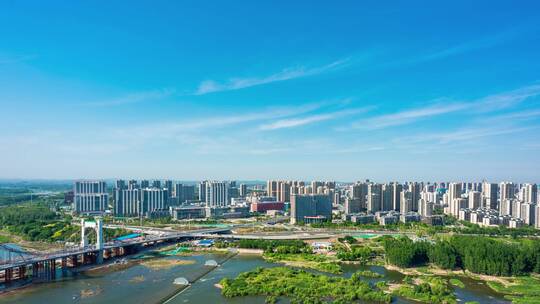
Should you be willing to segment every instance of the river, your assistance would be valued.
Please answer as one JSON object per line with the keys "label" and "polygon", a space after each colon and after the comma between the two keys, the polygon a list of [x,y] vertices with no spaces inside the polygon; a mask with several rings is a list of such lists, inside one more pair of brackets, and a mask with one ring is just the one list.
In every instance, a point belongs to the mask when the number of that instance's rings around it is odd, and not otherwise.
{"label": "river", "polygon": [[[150,265],[137,263],[120,270],[111,267],[95,271],[87,272],[53,282],[37,284],[9,293],[0,295],[0,304],[9,303],[31,304],[54,303],[112,303],[116,304],[127,303],[156,303],[174,293],[179,287],[171,283],[178,277],[185,277],[190,280],[207,271],[209,267],[204,265],[207,260],[221,260],[223,256],[211,254],[183,257],[169,257],[161,258],[168,262],[178,260],[185,261],[178,265],[165,268],[157,269]],[[265,262],[260,256],[237,255],[206,275],[168,302],[172,304],[189,303],[225,303],[230,304],[251,303],[256,304],[265,302],[265,297],[243,297],[228,299],[221,296],[219,289],[213,286],[225,277],[235,278],[239,273],[251,270],[257,267],[272,267],[278,265]],[[459,278],[466,284],[465,288],[455,288],[459,302],[476,301],[483,303],[508,303],[504,298],[489,289],[484,283],[468,279]],[[403,276],[398,272],[390,271],[378,266],[372,266],[364,267],[352,265],[344,265],[344,276],[348,277],[357,270],[368,269],[386,275],[381,279],[372,279],[372,281],[383,280],[400,281]],[[395,298],[394,303],[411,303],[403,299]],[[280,301],[281,304],[289,301]]]}

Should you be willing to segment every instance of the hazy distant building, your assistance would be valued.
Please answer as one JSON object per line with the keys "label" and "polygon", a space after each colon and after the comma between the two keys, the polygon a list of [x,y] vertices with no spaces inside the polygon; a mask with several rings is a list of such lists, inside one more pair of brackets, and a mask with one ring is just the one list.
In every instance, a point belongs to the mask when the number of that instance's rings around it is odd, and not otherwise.
{"label": "hazy distant building", "polygon": [[140,187],[142,188],[146,188],[150,187],[150,182],[147,180],[141,180],[141,182]]}
{"label": "hazy distant building", "polygon": [[152,183],[152,188],[162,188],[162,184],[160,180],[154,180]]}
{"label": "hazy distant building", "polygon": [[247,195],[247,185],[245,184],[240,184],[239,191],[241,197],[246,197]]}
{"label": "hazy distant building", "polygon": [[87,213],[102,212],[106,210],[108,206],[109,196],[106,185],[105,181],[76,181],[74,184],[73,191],[74,195],[73,210],[76,213]]}
{"label": "hazy distant building", "polygon": [[291,200],[290,208],[291,212],[291,223],[294,224],[301,222],[310,222],[311,219],[317,217],[321,219],[327,220],[331,220],[332,216],[332,205],[330,199],[328,195],[292,195]]}

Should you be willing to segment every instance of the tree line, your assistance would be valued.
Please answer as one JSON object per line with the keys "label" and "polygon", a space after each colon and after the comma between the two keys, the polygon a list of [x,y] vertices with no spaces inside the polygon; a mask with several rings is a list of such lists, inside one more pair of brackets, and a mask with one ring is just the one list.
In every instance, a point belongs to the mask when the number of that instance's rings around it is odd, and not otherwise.
{"label": "tree line", "polygon": [[432,243],[425,241],[414,241],[405,237],[397,239],[390,238],[384,239],[385,256],[388,263],[401,267],[411,267],[431,263],[443,269],[461,269],[482,274],[501,276],[509,276],[524,275],[532,272],[540,274],[540,240],[530,240],[510,241],[506,239],[492,239],[484,237],[470,236],[455,236]]}

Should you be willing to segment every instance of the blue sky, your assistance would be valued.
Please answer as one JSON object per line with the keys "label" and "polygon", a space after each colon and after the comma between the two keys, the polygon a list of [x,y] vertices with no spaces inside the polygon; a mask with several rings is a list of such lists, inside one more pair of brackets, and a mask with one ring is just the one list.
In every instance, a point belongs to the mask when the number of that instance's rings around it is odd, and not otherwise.
{"label": "blue sky", "polygon": [[314,1],[152,1],[77,2],[71,1],[2,1],[0,11],[0,178],[113,178],[117,177],[195,179],[256,179],[279,178],[355,180],[369,178],[379,181],[396,180],[507,180],[539,182],[540,162],[540,4],[536,1],[452,1],[445,4],[426,1],[339,1],[332,4]]}

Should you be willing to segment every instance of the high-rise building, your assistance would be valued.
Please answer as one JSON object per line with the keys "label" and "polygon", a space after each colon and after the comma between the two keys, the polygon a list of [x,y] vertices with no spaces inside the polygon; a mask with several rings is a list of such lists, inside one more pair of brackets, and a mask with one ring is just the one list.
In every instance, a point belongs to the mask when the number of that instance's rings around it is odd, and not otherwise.
{"label": "high-rise building", "polygon": [[302,222],[306,223],[315,220],[331,220],[332,216],[332,205],[330,199],[328,195],[292,195],[290,208],[291,212],[291,223],[294,224]]}
{"label": "high-rise building", "polygon": [[499,215],[503,216],[508,215],[512,215],[513,200],[509,199],[505,199],[500,202]]}
{"label": "high-rise building", "polygon": [[367,200],[368,184],[366,183],[358,182],[351,186],[351,195],[353,200],[358,202],[359,206],[361,210],[366,210],[367,208]]}
{"label": "high-rise building", "polygon": [[206,202],[206,191],[207,181],[203,181],[199,183],[198,192],[198,199],[202,202]]}
{"label": "high-rise building", "polygon": [[500,201],[501,203],[506,200],[510,200],[514,199],[515,193],[515,186],[513,183],[509,182],[501,182],[499,186],[500,192]]}
{"label": "high-rise building", "polygon": [[173,181],[171,180],[166,180],[164,183],[164,189],[165,187],[168,191],[169,196],[172,197],[173,197],[173,190],[174,192]]}
{"label": "high-rise building", "polygon": [[429,217],[433,215],[434,203],[421,198],[419,201],[419,208],[418,213],[423,217]]}
{"label": "high-rise building", "polygon": [[267,196],[276,198],[277,200],[278,194],[278,181],[268,180],[267,183]]}
{"label": "high-rise building", "polygon": [[481,192],[475,191],[469,191],[468,194],[468,208],[473,209],[473,210],[476,209],[480,208],[482,205],[482,196]]}
{"label": "high-rise building", "polygon": [[461,185],[462,187],[461,183],[451,183],[449,184],[448,195],[448,201],[450,213],[456,217],[460,216],[459,215],[459,208],[460,210],[459,202],[455,199],[461,198],[462,190]]}
{"label": "high-rise building", "polygon": [[521,217],[526,225],[534,225],[535,223],[535,209],[536,205],[532,203],[524,203],[522,204],[521,205]]}
{"label": "high-rise building", "polygon": [[528,183],[523,185],[521,189],[522,195],[522,200],[527,203],[532,203],[536,204],[537,203],[538,193],[538,189],[537,184],[530,184]]}
{"label": "high-rise building", "polygon": [[413,211],[413,196],[412,191],[408,190],[402,190],[400,196],[400,211],[398,211],[402,214],[405,214],[409,212]]}
{"label": "high-rise building", "polygon": [[283,202],[290,202],[290,189],[291,187],[289,183],[285,182],[278,182],[278,187],[277,200]]}
{"label": "high-rise building", "polygon": [[381,193],[382,197],[381,202],[382,200],[382,211],[388,211],[393,210],[393,185],[385,184],[382,187]]}
{"label": "high-rise building", "polygon": [[114,208],[114,212],[115,216],[121,217],[125,216],[130,217],[140,216],[141,199],[141,190],[137,188],[129,189],[124,189],[116,188],[115,191]]}
{"label": "high-rise building", "polygon": [[535,228],[540,228],[540,205],[536,205],[535,208]]}
{"label": "high-rise building", "polygon": [[382,210],[382,185],[380,184],[369,184],[368,186],[367,201],[367,208],[368,212],[370,212],[374,213]]}
{"label": "high-rise building", "polygon": [[128,183],[128,189],[132,189],[139,188],[138,184],[136,180],[129,180]]}
{"label": "high-rise building", "polygon": [[245,184],[240,184],[240,189],[239,187],[240,192],[240,196],[242,197],[246,197],[247,195],[247,185]]}
{"label": "high-rise building", "polygon": [[206,181],[206,206],[208,207],[229,206],[229,197],[228,193],[229,187],[228,183],[223,181]]}
{"label": "high-rise building", "polygon": [[140,187],[142,188],[146,188],[150,187],[150,182],[147,180],[141,180]]}
{"label": "high-rise building", "polygon": [[362,206],[361,201],[358,199],[347,197],[346,196],[344,205],[345,213],[347,214],[351,214],[358,213],[364,211],[365,211],[365,207],[363,210]]}
{"label": "high-rise building", "polygon": [[102,212],[106,210],[108,206],[109,195],[107,191],[106,183],[103,181],[75,181],[73,190],[74,194],[73,211],[76,213],[85,213]]}
{"label": "high-rise building", "polygon": [[392,184],[393,198],[392,207],[393,205],[393,210],[398,211],[402,210],[401,209],[400,203],[401,201],[401,193],[403,190],[403,186],[400,184],[396,182]]}
{"label": "high-rise building", "polygon": [[141,207],[139,211],[141,216],[149,216],[153,212],[159,210],[166,210],[169,206],[169,197],[168,190],[164,188],[165,189],[155,188],[147,188],[142,190],[141,199]]}
{"label": "high-rise building", "polygon": [[115,181],[115,189],[125,189],[127,188],[126,181],[121,179]]}
{"label": "high-rise building", "polygon": [[162,188],[162,184],[160,180],[154,180],[152,183],[152,187],[155,188]]}
{"label": "high-rise building", "polygon": [[522,218],[521,214],[522,208],[521,209],[522,202],[518,200],[513,200],[512,203],[512,207],[511,212],[512,217],[518,218]]}
{"label": "high-rise building", "polygon": [[484,182],[482,186],[484,205],[486,208],[493,209],[498,209],[498,184],[494,183],[492,183]]}
{"label": "high-rise building", "polygon": [[411,190],[412,198],[412,211],[418,211],[418,201],[420,198],[420,194],[422,187],[423,187],[421,183],[413,182],[411,182],[407,185],[410,192]]}

